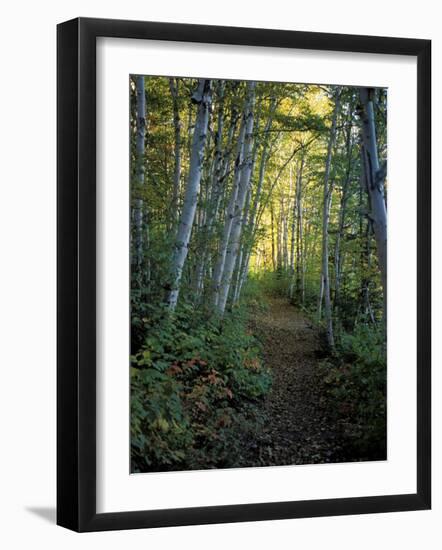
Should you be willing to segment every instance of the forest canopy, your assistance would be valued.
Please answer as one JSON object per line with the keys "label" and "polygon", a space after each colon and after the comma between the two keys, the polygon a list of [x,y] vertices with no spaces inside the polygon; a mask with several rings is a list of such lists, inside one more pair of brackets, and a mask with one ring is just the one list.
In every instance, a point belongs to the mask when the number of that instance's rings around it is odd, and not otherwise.
{"label": "forest canopy", "polygon": [[[131,454],[133,471],[204,468],[293,463],[374,459],[385,454],[385,346],[387,263],[386,171],[387,161],[387,90],[326,85],[220,80],[134,75],[130,77],[131,231]],[[324,449],[319,453],[294,451],[290,457],[264,450],[259,434],[274,405],[264,405],[278,389],[274,364],[286,361],[266,351],[268,340],[259,318],[279,318],[276,309],[313,327],[317,356],[311,376],[322,380],[317,407],[327,402],[327,416],[345,441],[334,453]],[[302,361],[295,348],[284,369],[301,368]]]}

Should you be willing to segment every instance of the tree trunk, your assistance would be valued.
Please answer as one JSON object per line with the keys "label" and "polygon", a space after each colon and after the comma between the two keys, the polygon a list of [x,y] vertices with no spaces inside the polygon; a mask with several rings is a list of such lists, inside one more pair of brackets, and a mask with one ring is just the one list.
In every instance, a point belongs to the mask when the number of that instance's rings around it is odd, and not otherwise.
{"label": "tree trunk", "polygon": [[145,178],[144,167],[145,145],[146,111],[146,102],[145,95],[144,76],[136,76],[136,118],[137,122],[136,131],[136,173],[135,178],[138,198],[135,199],[134,210],[135,240],[133,259],[133,263],[138,266],[141,265],[143,257],[143,200],[141,197],[144,185]]}
{"label": "tree trunk", "polygon": [[302,198],[302,180],[304,164],[304,155],[302,155],[301,162],[299,169],[296,185],[296,202],[295,206],[296,212],[296,265],[295,288],[295,293],[299,302],[302,293],[301,290],[301,281],[302,277],[301,274],[303,269],[302,260],[303,225]]}
{"label": "tree trunk", "polygon": [[171,209],[171,214],[173,222],[172,227],[174,226],[178,219],[179,214],[178,205],[178,200],[180,188],[181,170],[181,123],[179,111],[178,92],[179,94],[179,79],[169,78],[169,85],[172,97],[173,107],[174,135],[175,135],[174,154],[174,162],[175,160],[174,168],[173,191]]}
{"label": "tree trunk", "polygon": [[178,228],[172,266],[172,287],[168,295],[167,300],[170,309],[174,310],[177,304],[178,299],[183,268],[187,257],[189,244],[196,210],[200,187],[202,165],[207,136],[208,119],[211,100],[210,80],[199,79],[198,83],[198,87],[192,97],[192,101],[198,105],[198,111],[193,134],[189,173],[182,212]]}
{"label": "tree trunk", "polygon": [[247,83],[247,96],[244,116],[245,122],[244,156],[240,174],[240,179],[237,198],[235,205],[233,222],[226,256],[223,276],[218,304],[218,311],[222,316],[225,310],[233,274],[240,246],[241,234],[244,221],[243,216],[243,212],[247,193],[249,189],[253,160],[253,138],[254,116],[253,112],[256,83],[252,81]]}
{"label": "tree trunk", "polygon": [[276,265],[275,246],[275,238],[274,223],[275,219],[274,212],[273,203],[272,201],[270,205],[271,225],[271,251],[272,263],[273,271],[276,271]]}
{"label": "tree trunk", "polygon": [[284,196],[281,204],[282,214],[282,259],[284,271],[287,271],[288,265],[288,227],[287,214]]}
{"label": "tree trunk", "polygon": [[336,91],[335,103],[333,113],[332,124],[329,138],[324,179],[323,209],[322,220],[322,267],[321,282],[320,301],[322,301],[321,294],[323,294],[324,300],[324,313],[326,329],[327,342],[330,348],[334,349],[334,340],[332,314],[330,288],[329,265],[329,246],[328,231],[331,203],[333,184],[330,180],[332,154],[336,137],[337,120],[340,102],[340,89]]}
{"label": "tree trunk", "polygon": [[269,156],[269,133],[271,129],[274,115],[276,110],[277,104],[276,98],[272,98],[270,105],[270,113],[265,127],[262,141],[263,145],[259,167],[258,180],[250,211],[248,218],[248,228],[249,242],[245,246],[245,250],[243,254],[243,258],[237,291],[235,301],[239,300],[240,294],[248,274],[250,260],[253,247],[255,243],[255,237],[257,222],[258,206],[261,198],[267,161]]}
{"label": "tree trunk", "polygon": [[222,237],[214,272],[212,285],[213,285],[212,303],[216,308],[219,302],[221,285],[223,277],[228,246],[233,222],[241,175],[241,167],[243,162],[244,144],[246,126],[244,117],[242,118],[236,150],[235,165],[232,188],[225,218]]}
{"label": "tree trunk", "polygon": [[353,161],[352,157],[353,151],[352,128],[351,120],[352,106],[350,103],[350,116],[349,116],[346,140],[346,146],[347,164],[345,178],[342,187],[338,226],[338,231],[336,236],[334,256],[335,266],[334,308],[336,312],[338,311],[340,299],[341,277],[343,262],[341,251],[341,243],[344,236],[344,231],[350,181],[352,173]]}
{"label": "tree trunk", "polygon": [[362,105],[361,113],[362,125],[362,135],[365,153],[365,164],[366,179],[371,211],[370,214],[377,247],[377,253],[381,274],[384,298],[384,316],[386,316],[387,284],[387,213],[384,194],[385,169],[380,167],[378,155],[373,100],[374,90],[370,88],[360,88],[360,97]]}
{"label": "tree trunk", "polygon": [[[291,277],[293,277],[294,273],[295,263],[295,238],[296,216],[296,195],[293,202],[293,208],[290,209],[292,213],[292,217],[290,233],[290,254],[289,265]],[[289,206],[292,199],[291,195],[293,186],[292,181],[293,177],[292,170],[292,164],[290,164],[289,169],[289,187],[290,191],[289,200]],[[292,283],[291,285],[289,294],[292,298]],[[296,194],[296,189],[294,193]]]}
{"label": "tree trunk", "polygon": [[237,267],[235,273],[235,281],[234,285],[233,292],[232,304],[236,304],[239,300],[240,287],[241,281],[241,274],[242,270],[241,270],[244,258],[243,247],[241,247],[239,253],[237,260]]}
{"label": "tree trunk", "polygon": [[[201,244],[195,272],[195,288],[197,300],[203,292],[205,274],[210,242],[212,237],[215,219],[219,206],[223,181],[222,177],[223,169],[223,156],[222,137],[224,125],[224,95],[225,83],[222,79],[218,84],[218,109],[217,128],[215,136],[215,150],[210,170],[209,177],[210,185],[206,199],[206,207],[204,213],[204,220],[200,238]],[[229,137],[231,142],[233,132],[229,128]],[[230,147],[231,143],[228,142],[227,146]]]}

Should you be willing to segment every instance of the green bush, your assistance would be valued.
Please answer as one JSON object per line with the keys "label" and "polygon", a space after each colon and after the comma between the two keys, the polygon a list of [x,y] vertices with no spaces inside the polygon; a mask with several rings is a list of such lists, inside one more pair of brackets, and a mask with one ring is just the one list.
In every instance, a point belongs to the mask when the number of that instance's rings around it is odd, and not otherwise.
{"label": "green bush", "polygon": [[139,351],[132,356],[131,383],[131,411],[132,471],[153,471],[234,466],[239,459],[238,433],[248,424],[251,430],[258,421],[255,403],[270,389],[270,373],[261,365],[259,345],[253,336],[248,333],[243,309],[238,309],[222,321],[205,318],[204,314],[185,304],[173,316],[163,310],[155,310],[150,318],[141,319],[146,337]]}
{"label": "green bush", "polygon": [[241,305],[245,306],[248,311],[254,313],[264,312],[268,311],[268,306],[265,295],[263,294],[261,281],[257,276],[250,273],[242,289],[240,301]]}
{"label": "green bush", "polygon": [[377,327],[366,325],[357,325],[353,334],[343,333],[334,361],[329,359],[321,364],[331,403],[348,437],[350,445],[362,458],[371,459],[384,459],[386,454],[386,356],[385,335],[384,331]]}
{"label": "green bush", "polygon": [[285,271],[281,269],[276,271],[264,271],[258,274],[254,274],[253,278],[250,278],[255,281],[256,287],[260,294],[266,296],[274,296],[272,297],[282,296],[287,297],[288,295],[291,279],[292,277],[289,271]]}

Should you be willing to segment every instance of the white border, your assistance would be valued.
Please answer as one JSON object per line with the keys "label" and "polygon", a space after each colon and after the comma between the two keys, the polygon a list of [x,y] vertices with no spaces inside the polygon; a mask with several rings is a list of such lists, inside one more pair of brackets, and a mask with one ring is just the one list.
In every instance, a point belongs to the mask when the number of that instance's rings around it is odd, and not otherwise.
{"label": "white border", "polygon": [[[97,262],[97,512],[123,511],[213,505],[411,493],[416,492],[416,144],[416,61],[412,57],[303,51],[297,50],[100,38],[97,42],[97,245],[99,256]],[[388,86],[389,194],[388,214],[389,234],[388,261],[389,296],[388,317],[388,461],[367,463],[256,468],[129,475],[129,396],[128,373],[129,341],[128,325],[129,237],[128,75],[139,74],[165,75],[382,86]]]}

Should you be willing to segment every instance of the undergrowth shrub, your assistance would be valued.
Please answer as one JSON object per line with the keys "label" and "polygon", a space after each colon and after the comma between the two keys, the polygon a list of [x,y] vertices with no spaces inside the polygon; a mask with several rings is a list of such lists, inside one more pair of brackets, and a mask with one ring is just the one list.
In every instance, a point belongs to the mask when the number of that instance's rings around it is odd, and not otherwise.
{"label": "undergrowth shrub", "polygon": [[209,319],[189,305],[181,305],[173,315],[162,309],[152,310],[151,316],[139,320],[146,336],[140,348],[131,358],[131,419],[132,472],[181,469],[193,469],[234,466],[241,459],[238,434],[254,430],[259,422],[256,403],[270,389],[270,373],[261,365],[259,344],[247,330],[244,308],[237,309],[223,320]]}
{"label": "undergrowth shrub", "polygon": [[291,275],[288,271],[280,270],[275,271],[264,271],[253,275],[250,279],[255,282],[256,287],[256,291],[258,294],[277,297],[278,296],[282,296],[287,297],[291,279]]}
{"label": "undergrowth shrub", "polygon": [[386,459],[386,356],[385,333],[381,328],[362,324],[356,326],[352,334],[342,333],[334,358],[323,361],[320,366],[326,385],[332,407],[347,437],[350,446],[357,456],[363,459]]}
{"label": "undergrowth shrub", "polygon": [[240,302],[249,312],[256,313],[268,311],[268,306],[261,282],[259,277],[250,273],[242,290]]}

